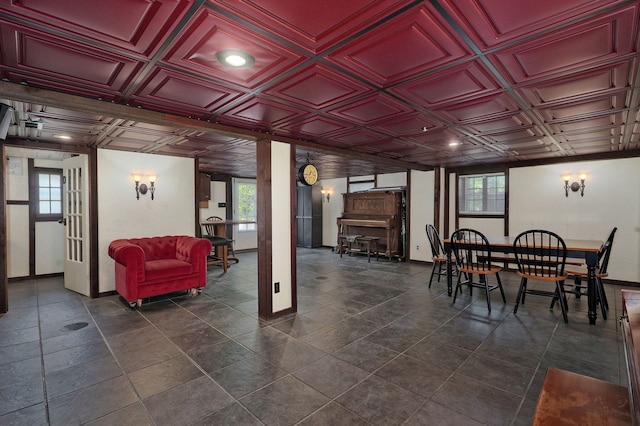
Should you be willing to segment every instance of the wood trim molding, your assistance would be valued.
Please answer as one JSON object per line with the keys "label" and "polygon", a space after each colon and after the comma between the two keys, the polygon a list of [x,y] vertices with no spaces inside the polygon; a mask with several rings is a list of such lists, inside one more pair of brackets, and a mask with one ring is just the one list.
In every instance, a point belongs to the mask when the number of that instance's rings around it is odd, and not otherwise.
{"label": "wood trim molding", "polygon": [[257,220],[258,232],[257,236],[258,254],[258,315],[261,320],[267,321],[273,319],[273,306],[271,285],[272,279],[271,259],[273,255],[272,250],[272,200],[271,193],[272,189],[271,172],[271,142],[266,140],[256,142],[256,159],[257,163],[256,172],[257,196]]}
{"label": "wood trim molding", "polygon": [[3,144],[0,148],[1,153],[0,174],[3,183],[0,187],[0,223],[4,224],[0,228],[0,310],[0,314],[5,314],[8,310],[8,274],[7,251],[8,238],[5,224],[7,223],[6,204],[6,191],[5,187],[6,159],[5,148]]}
{"label": "wood trim molding", "polygon": [[90,298],[95,298],[100,297],[99,288],[99,262],[98,225],[99,221],[98,214],[98,171],[97,148],[93,147],[88,151],[89,177],[89,243],[90,245],[89,250],[90,254],[89,256]]}
{"label": "wood trim molding", "polygon": [[289,180],[290,184],[290,221],[291,237],[290,241],[291,247],[291,267],[290,271],[291,281],[291,309],[279,312],[277,316],[282,316],[291,313],[297,312],[297,223],[295,219],[297,211],[297,181],[296,158],[296,146],[290,146],[290,176]]}

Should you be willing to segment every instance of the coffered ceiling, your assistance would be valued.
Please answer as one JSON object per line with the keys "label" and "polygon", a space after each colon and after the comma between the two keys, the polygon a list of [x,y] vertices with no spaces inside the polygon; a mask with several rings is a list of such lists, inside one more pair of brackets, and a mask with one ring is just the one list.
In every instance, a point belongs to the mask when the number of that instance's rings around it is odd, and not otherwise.
{"label": "coffered ceiling", "polygon": [[[89,1],[6,0],[0,1],[0,98],[17,108],[8,139],[25,138],[35,141],[199,158],[201,170],[255,177],[255,141],[266,138],[300,143],[299,162],[308,154],[319,166],[323,178],[400,171],[407,168],[458,167],[516,162],[561,161],[603,155],[635,155],[640,143],[639,108],[639,40],[640,2],[600,0],[433,0],[429,1],[363,0],[130,0]],[[226,48],[246,51],[256,60],[252,67],[236,69],[220,64],[215,55]],[[69,95],[87,99],[86,105]]]}

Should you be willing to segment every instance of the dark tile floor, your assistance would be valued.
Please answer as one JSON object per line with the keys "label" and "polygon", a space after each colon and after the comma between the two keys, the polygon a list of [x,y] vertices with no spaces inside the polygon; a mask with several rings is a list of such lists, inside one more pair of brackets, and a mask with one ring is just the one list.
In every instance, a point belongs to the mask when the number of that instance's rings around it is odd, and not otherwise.
{"label": "dark tile floor", "polygon": [[266,324],[257,319],[256,253],[244,253],[226,275],[213,265],[205,292],[193,298],[182,294],[145,302],[140,310],[132,310],[115,296],[91,300],[65,290],[60,279],[16,282],[9,285],[10,311],[0,317],[0,424],[5,425],[273,425],[529,425],[547,366],[555,366],[626,386],[627,376],[617,320],[620,316],[620,287],[606,286],[611,308],[608,320],[590,326],[586,314],[587,299],[570,300],[570,324],[563,323],[559,310],[549,311],[547,298],[530,296],[515,316],[513,312],[518,277],[510,272],[502,272],[508,302],[504,305],[493,292],[493,311],[489,315],[482,291],[461,295],[453,306],[443,281],[427,288],[430,264],[368,261],[363,257],[340,257],[328,249],[298,250],[298,313]]}

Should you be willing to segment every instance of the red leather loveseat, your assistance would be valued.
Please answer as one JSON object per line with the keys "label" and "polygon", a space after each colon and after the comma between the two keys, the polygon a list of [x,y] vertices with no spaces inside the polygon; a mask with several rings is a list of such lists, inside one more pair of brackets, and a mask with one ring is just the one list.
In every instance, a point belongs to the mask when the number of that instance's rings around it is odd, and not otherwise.
{"label": "red leather loveseat", "polygon": [[212,245],[210,240],[188,236],[163,236],[159,237],[128,239],[119,239],[111,242],[108,252],[109,256],[115,260],[115,273],[116,291],[132,306],[141,306],[143,298],[161,295],[188,289],[193,294],[201,292],[207,281],[207,255],[211,252]]}

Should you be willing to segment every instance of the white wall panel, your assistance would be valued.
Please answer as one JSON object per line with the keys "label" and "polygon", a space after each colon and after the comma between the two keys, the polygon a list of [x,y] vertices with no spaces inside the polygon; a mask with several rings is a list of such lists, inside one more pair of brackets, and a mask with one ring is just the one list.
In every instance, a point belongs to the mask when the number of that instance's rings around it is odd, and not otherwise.
{"label": "white wall panel", "polygon": [[411,178],[410,211],[408,214],[410,218],[410,228],[408,231],[411,237],[411,247],[408,247],[408,254],[410,260],[429,261],[433,260],[429,242],[426,233],[425,225],[434,223],[434,195],[435,173],[432,171],[427,172],[419,171],[412,171]]}
{"label": "white wall panel", "polygon": [[273,313],[292,307],[292,293],[291,264],[292,251],[291,242],[292,235],[291,230],[291,224],[294,219],[291,212],[291,191],[287,189],[292,186],[291,177],[290,152],[292,147],[288,144],[273,141],[271,145],[272,159],[271,167],[272,196],[272,273],[273,283],[280,282],[280,293],[272,293]]}
{"label": "white wall panel", "polygon": [[26,205],[8,205],[6,209],[7,221],[6,226],[8,242],[7,249],[7,269],[8,278],[22,277],[29,276],[29,216],[28,211],[29,207]]}
{"label": "white wall panel", "polygon": [[[140,153],[134,153],[111,150],[98,150],[98,217],[99,288],[100,292],[111,291],[115,289],[113,260],[108,256],[108,244],[115,239],[159,236],[168,235],[195,235],[195,168],[193,159]],[[155,200],[151,200],[149,192],[136,200],[134,185],[131,173],[157,174]]]}

